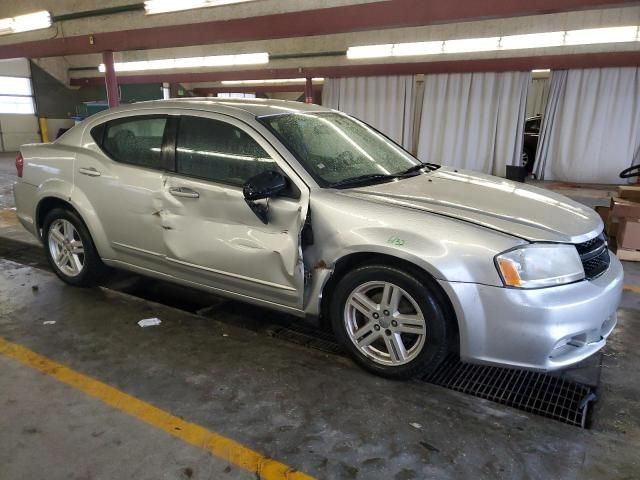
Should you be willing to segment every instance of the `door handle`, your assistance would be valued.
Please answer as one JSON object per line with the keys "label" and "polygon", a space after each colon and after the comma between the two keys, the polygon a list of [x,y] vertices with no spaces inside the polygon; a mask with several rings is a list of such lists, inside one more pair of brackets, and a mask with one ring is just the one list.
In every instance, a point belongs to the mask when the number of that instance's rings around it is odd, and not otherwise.
{"label": "door handle", "polygon": [[177,197],[194,198],[199,198],[200,194],[196,191],[185,187],[174,187],[169,189],[169,193]]}
{"label": "door handle", "polygon": [[102,175],[99,171],[92,167],[88,168],[79,168],[79,173],[83,174],[84,175],[96,177]]}

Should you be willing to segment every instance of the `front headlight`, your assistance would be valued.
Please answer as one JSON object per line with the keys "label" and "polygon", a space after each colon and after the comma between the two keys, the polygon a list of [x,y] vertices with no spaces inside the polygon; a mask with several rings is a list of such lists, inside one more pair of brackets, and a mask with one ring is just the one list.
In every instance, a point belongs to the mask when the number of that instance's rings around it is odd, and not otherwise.
{"label": "front headlight", "polygon": [[495,257],[495,262],[505,286],[521,288],[539,288],[565,284],[584,279],[585,275],[581,260],[575,246],[560,244],[530,244],[503,253]]}

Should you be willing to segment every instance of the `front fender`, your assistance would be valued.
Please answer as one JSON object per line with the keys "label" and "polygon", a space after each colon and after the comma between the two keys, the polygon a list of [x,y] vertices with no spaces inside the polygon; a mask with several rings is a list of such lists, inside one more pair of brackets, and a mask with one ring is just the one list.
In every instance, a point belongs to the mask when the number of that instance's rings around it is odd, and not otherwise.
{"label": "front fender", "polygon": [[312,272],[311,299],[321,296],[324,286],[330,277],[337,262],[351,254],[380,254],[410,262],[440,281],[472,283],[501,286],[502,282],[493,262],[495,255],[525,242],[512,236],[464,221],[431,213],[377,204],[343,196],[339,197],[321,192],[312,197],[311,218],[314,236],[314,244],[305,250],[305,263]]}

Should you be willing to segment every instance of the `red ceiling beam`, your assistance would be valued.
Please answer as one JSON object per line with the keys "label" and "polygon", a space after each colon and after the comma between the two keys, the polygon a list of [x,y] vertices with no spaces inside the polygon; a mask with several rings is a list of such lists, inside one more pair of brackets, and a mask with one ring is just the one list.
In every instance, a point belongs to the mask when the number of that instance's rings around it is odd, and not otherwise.
{"label": "red ceiling beam", "polygon": [[[251,86],[245,85],[240,85],[236,86],[232,85],[226,85],[218,87],[196,88],[192,91],[199,96],[207,96],[208,94],[229,93],[266,93],[289,92],[298,92],[303,93],[305,90],[305,84],[298,84],[296,85],[255,85]],[[313,85],[314,90],[318,91],[322,89],[322,85]]]}
{"label": "red ceiling beam", "polygon": [[448,0],[390,0],[362,4],[227,20],[127,30],[19,43],[0,46],[0,58],[26,57],[31,58],[97,53],[107,50],[114,51],[127,51],[235,42],[322,35],[392,28],[409,27],[493,18],[500,18],[626,5],[640,4],[640,0],[530,0],[519,2],[511,0]]}
{"label": "red ceiling beam", "polygon": [[[133,84],[166,82],[175,83],[191,83],[230,80],[248,80],[307,77],[335,77],[448,73],[477,72],[526,71],[545,68],[557,69],[640,66],[640,50],[629,52],[619,52],[537,56],[509,58],[447,61],[411,63],[376,64],[305,68],[300,70],[295,68],[251,70],[216,72],[183,73],[136,75],[118,76],[118,84]],[[102,85],[104,81],[103,77],[71,78],[71,86]]]}

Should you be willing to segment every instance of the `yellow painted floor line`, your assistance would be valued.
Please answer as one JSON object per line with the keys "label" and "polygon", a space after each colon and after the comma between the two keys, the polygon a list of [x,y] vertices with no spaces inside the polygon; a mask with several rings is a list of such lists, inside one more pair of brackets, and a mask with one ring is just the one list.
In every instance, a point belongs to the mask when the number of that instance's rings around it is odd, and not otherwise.
{"label": "yellow painted floor line", "polygon": [[623,291],[628,291],[636,293],[640,293],[640,287],[636,286],[628,285],[624,285],[623,289],[625,290]]}
{"label": "yellow painted floor line", "polygon": [[109,405],[192,445],[206,450],[216,457],[224,460],[265,480],[312,480],[314,478],[260,454],[232,440],[210,431],[201,426],[188,422],[106,384],[73,370],[17,344],[9,342],[0,337],[0,354],[46,374]]}

